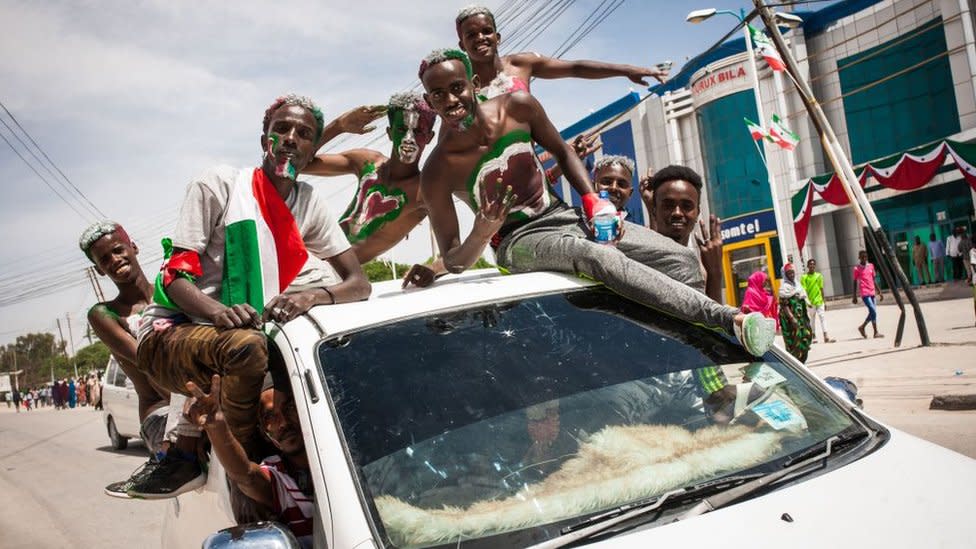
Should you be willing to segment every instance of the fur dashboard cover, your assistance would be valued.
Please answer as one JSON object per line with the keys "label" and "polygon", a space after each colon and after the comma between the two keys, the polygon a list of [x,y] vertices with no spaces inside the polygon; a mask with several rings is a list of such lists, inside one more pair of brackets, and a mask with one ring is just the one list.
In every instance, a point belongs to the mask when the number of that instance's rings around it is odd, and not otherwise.
{"label": "fur dashboard cover", "polygon": [[542,482],[525,486],[511,497],[477,502],[467,507],[419,508],[392,496],[380,496],[374,500],[391,541],[400,546],[423,546],[479,537],[557,521],[614,507],[714,477],[722,473],[744,469],[764,462],[780,448],[781,434],[769,431],[760,431],[744,426],[712,426],[692,432],[677,426],[642,425],[606,427],[581,444],[578,452]]}

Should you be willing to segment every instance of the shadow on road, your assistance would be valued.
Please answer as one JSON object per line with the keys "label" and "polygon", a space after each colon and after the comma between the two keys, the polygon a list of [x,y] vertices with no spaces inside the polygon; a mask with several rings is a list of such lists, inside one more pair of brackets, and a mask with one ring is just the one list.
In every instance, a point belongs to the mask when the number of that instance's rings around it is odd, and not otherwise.
{"label": "shadow on road", "polygon": [[145,445],[140,441],[131,441],[125,450],[116,450],[110,445],[103,446],[95,449],[96,451],[122,455],[137,456],[145,456],[148,451]]}

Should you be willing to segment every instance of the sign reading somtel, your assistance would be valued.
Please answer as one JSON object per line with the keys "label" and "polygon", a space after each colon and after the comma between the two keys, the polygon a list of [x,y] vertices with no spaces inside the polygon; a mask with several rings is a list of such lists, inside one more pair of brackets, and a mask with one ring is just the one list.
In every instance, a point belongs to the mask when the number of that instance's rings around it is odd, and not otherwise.
{"label": "sign reading somtel", "polygon": [[752,88],[746,67],[747,55],[743,53],[726,58],[704,67],[695,72],[691,78],[691,90],[693,102],[696,108],[706,104],[714,100],[737,92]]}
{"label": "sign reading somtel", "polygon": [[724,244],[728,244],[751,239],[762,233],[775,232],[776,228],[775,217],[772,210],[764,210],[764,211],[748,214],[731,219],[721,221],[721,234]]}

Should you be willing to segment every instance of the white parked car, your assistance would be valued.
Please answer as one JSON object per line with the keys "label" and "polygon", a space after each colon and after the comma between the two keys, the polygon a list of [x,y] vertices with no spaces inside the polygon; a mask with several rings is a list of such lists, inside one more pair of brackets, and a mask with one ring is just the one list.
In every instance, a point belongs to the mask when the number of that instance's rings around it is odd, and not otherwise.
{"label": "white parked car", "polygon": [[[844,399],[781,349],[756,360],[725,335],[669,318],[580,279],[550,273],[504,276],[489,270],[444,277],[429,289],[400,291],[398,282],[377,284],[367,302],[317,308],[272,332],[271,340],[284,357],[295,393],[310,463],[317,510],[315,546],[342,549],[377,547],[559,547],[569,544],[632,547],[972,547],[976,529],[970,515],[976,501],[976,461],[882,425]],[[222,471],[215,465],[206,488],[178,497],[164,522],[163,547],[197,547],[208,534],[232,524]],[[267,529],[241,529],[208,542],[207,547],[235,547],[230,538],[275,537]]]}
{"label": "white parked car", "polygon": [[127,448],[129,439],[140,438],[140,426],[138,404],[138,396],[131,382],[114,357],[110,356],[102,381],[102,396],[103,408],[102,415],[105,422],[108,435],[113,448],[120,450]]}

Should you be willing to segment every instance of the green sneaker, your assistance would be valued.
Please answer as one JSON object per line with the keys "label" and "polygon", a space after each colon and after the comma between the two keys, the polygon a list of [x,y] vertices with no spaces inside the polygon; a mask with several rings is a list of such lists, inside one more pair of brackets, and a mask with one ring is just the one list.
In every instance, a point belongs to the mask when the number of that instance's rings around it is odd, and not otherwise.
{"label": "green sneaker", "polygon": [[765,317],[762,313],[754,312],[746,316],[741,326],[734,325],[734,335],[746,350],[748,352],[754,356],[759,357],[763,356],[772,346],[775,338],[776,328],[775,320]]}

